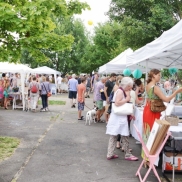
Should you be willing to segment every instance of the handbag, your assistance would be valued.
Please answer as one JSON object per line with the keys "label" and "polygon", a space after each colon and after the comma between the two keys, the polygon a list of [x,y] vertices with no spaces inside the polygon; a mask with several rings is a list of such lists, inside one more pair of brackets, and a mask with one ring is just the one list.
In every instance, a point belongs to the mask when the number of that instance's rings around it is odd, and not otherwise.
{"label": "handbag", "polygon": [[106,101],[106,98],[104,92],[101,92],[101,99],[104,101]]}
{"label": "handbag", "polygon": [[165,110],[166,108],[166,107],[161,99],[152,99],[150,102],[150,108],[152,112],[161,112]]}
{"label": "handbag", "polygon": [[52,95],[49,91],[48,93],[47,90],[44,84],[43,82],[43,84],[45,89],[47,93],[47,97],[50,97]]}
{"label": "handbag", "polygon": [[116,106],[115,103],[112,103],[112,110],[114,114],[121,115],[132,115],[134,111],[134,108],[132,103],[126,103],[120,106]]}
{"label": "handbag", "polygon": [[[167,109],[166,108],[166,107],[161,99],[151,99],[150,102],[150,108],[152,112],[161,112]],[[153,88],[153,93],[154,91],[154,86]]]}
{"label": "handbag", "polygon": [[[116,106],[115,103],[112,103],[112,110],[114,114],[121,115],[132,115],[134,111],[134,109],[133,104],[128,102],[129,103],[126,103],[120,106]],[[123,91],[125,98],[126,96],[126,95],[125,91],[121,88],[119,88]]]}

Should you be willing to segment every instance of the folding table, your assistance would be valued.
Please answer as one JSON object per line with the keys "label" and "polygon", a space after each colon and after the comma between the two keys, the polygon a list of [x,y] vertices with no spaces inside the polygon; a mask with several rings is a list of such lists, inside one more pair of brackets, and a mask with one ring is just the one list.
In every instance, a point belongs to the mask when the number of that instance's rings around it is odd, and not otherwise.
{"label": "folding table", "polygon": [[[167,150],[171,150],[170,151],[173,155],[172,154],[173,159],[172,168],[172,182],[174,182],[175,176],[175,160],[176,154],[178,154],[182,152],[180,148],[180,152],[178,148],[177,150],[176,144],[177,142],[182,141],[182,130],[180,131],[171,131],[171,137],[170,135],[171,143],[170,141],[171,145],[169,148],[170,149],[167,149],[167,146],[166,149]],[[170,182],[170,181],[166,175],[165,176],[165,172],[164,170],[162,171],[163,175],[168,182]],[[180,124],[178,127],[179,127],[178,129],[180,128]],[[163,155],[165,155],[164,153],[163,151]],[[164,149],[165,151],[165,148]]]}

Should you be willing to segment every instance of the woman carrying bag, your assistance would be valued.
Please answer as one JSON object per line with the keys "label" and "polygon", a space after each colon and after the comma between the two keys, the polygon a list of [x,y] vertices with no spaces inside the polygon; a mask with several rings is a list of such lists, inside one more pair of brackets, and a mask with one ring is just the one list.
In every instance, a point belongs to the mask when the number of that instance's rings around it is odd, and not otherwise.
{"label": "woman carrying bag", "polygon": [[117,140],[117,136],[119,133],[122,137],[122,141],[123,147],[125,154],[125,160],[135,161],[139,159],[138,158],[132,155],[130,150],[129,147],[129,136],[128,117],[128,113],[120,115],[120,113],[116,113],[114,109],[118,107],[122,109],[123,106],[124,108],[126,103],[127,104],[130,100],[130,90],[132,89],[133,85],[133,80],[129,77],[125,77],[120,80],[119,83],[119,88],[114,94],[113,101],[115,105],[115,107],[112,107],[112,108],[109,120],[107,126],[106,134],[109,134],[110,136],[108,147],[107,160],[118,158],[118,155],[115,155],[114,152]]}
{"label": "woman carrying bag", "polygon": [[[153,69],[149,72],[148,77],[146,89],[147,100],[146,104],[144,108],[143,117],[143,139],[146,144],[148,139],[150,132],[156,119],[160,119],[161,113],[161,112],[165,110],[166,108],[163,103],[164,102],[170,102],[178,93],[182,92],[182,88],[177,89],[173,94],[167,97],[164,94],[159,86],[156,86],[157,83],[160,82],[161,76],[160,71],[156,69]],[[143,151],[142,152],[142,157],[145,158]]]}
{"label": "woman carrying bag", "polygon": [[49,111],[48,110],[48,94],[49,94],[51,90],[50,88],[50,84],[47,80],[46,82],[46,77],[43,76],[42,79],[41,88],[41,92],[42,106],[43,106],[40,111],[41,112]]}

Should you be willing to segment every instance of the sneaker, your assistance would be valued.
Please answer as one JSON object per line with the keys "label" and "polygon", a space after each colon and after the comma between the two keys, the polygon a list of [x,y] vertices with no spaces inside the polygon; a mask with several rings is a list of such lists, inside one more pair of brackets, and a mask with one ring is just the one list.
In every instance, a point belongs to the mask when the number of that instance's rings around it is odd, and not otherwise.
{"label": "sneaker", "polygon": [[41,109],[40,112],[45,112],[46,110],[45,109]]}

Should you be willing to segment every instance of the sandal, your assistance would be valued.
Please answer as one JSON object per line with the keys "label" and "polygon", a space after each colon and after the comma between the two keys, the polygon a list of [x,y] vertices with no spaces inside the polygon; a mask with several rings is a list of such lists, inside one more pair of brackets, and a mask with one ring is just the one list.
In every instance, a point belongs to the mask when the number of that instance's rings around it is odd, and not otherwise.
{"label": "sandal", "polygon": [[101,120],[97,120],[98,123],[105,123],[105,121]]}
{"label": "sandal", "polygon": [[110,157],[107,157],[107,160],[115,159],[119,157],[118,155],[114,155]]}
{"label": "sandal", "polygon": [[[123,148],[120,150],[123,152],[125,152]],[[132,149],[129,149],[130,154],[132,151]]]}
{"label": "sandal", "polygon": [[138,161],[138,158],[132,155],[128,157],[125,157],[125,160],[132,161]]}

